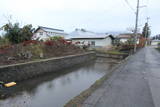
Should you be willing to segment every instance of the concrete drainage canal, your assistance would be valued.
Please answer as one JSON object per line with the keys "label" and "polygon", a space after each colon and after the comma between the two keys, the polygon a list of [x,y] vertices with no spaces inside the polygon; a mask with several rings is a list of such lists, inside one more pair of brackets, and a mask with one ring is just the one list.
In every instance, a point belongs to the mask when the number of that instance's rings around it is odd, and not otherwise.
{"label": "concrete drainage canal", "polygon": [[79,94],[83,91],[91,86],[95,81],[99,79],[106,74],[110,72],[110,71],[120,60],[111,59],[107,58],[98,58],[95,60],[93,60],[87,63],[86,63],[66,69],[61,71],[61,74],[55,74],[51,73],[32,79],[26,80],[22,82],[20,82],[14,87],[8,88],[2,89],[4,88],[0,88],[0,107],[61,107],[65,104],[71,99]]}

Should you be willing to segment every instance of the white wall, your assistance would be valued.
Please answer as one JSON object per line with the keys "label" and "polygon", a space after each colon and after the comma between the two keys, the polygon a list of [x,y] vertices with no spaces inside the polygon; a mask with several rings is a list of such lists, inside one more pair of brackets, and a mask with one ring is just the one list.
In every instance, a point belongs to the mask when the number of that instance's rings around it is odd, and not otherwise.
{"label": "white wall", "polygon": [[[103,47],[108,46],[112,44],[112,41],[110,37],[103,39],[76,39],[72,40],[73,43],[80,42],[80,43],[84,42],[85,45],[91,44],[92,41],[95,41],[95,46],[99,47]],[[82,45],[81,43],[80,45]]]}
{"label": "white wall", "polygon": [[[60,36],[65,37],[67,34],[58,33],[54,32],[46,32],[41,29],[39,29],[34,35],[35,38],[34,39],[38,38],[44,40],[45,40],[52,36]],[[40,35],[40,32],[43,32],[43,35]]]}
{"label": "white wall", "polygon": [[[123,38],[119,40],[121,41],[120,42],[124,43],[128,41],[130,39]],[[139,38],[137,41],[137,44],[139,44]]]}
{"label": "white wall", "polygon": [[152,40],[151,45],[158,45],[159,42],[160,44],[160,41],[153,41]]}
{"label": "white wall", "polygon": [[[32,39],[37,39],[38,38],[44,40],[50,37],[47,36],[47,33],[40,29],[33,35],[35,37]],[[40,32],[43,32],[43,35],[40,35]]]}
{"label": "white wall", "polygon": [[123,43],[127,42],[128,39],[122,38],[124,39],[120,39],[120,42],[124,42]]}

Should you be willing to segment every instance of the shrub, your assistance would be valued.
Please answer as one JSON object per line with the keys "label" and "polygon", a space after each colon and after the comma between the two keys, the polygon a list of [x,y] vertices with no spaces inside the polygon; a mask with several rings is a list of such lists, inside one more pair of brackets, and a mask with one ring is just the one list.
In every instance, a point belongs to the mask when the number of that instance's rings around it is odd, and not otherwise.
{"label": "shrub", "polygon": [[11,43],[15,44],[20,43],[27,40],[31,40],[33,35],[34,29],[33,27],[32,29],[32,25],[26,25],[22,27],[24,28],[20,28],[20,27],[19,23],[14,23],[14,24],[10,22],[10,23],[5,24],[2,28],[3,28],[3,30],[7,33],[4,35]]}
{"label": "shrub", "polygon": [[8,39],[4,37],[0,37],[0,47],[3,46],[10,45],[10,43]]}
{"label": "shrub", "polygon": [[80,42],[78,41],[76,42],[74,43],[76,44],[80,44]]}
{"label": "shrub", "polygon": [[48,39],[45,43],[44,41],[45,44],[50,46],[54,44],[54,40],[56,42],[57,41],[65,45],[71,45],[73,43],[69,41],[66,41],[63,37],[59,36],[52,36],[54,37],[50,37],[49,40]]}
{"label": "shrub", "polygon": [[38,44],[39,42],[35,40],[28,40],[30,41],[25,41],[23,42],[23,46],[26,46],[32,44]]}
{"label": "shrub", "polygon": [[69,42],[67,42],[67,41],[63,39],[59,39],[58,41],[64,44],[69,44]]}
{"label": "shrub", "polygon": [[[27,58],[27,59],[32,57],[32,55],[35,59],[36,58],[39,57],[37,58],[41,57],[41,54],[43,54],[43,45],[41,45],[41,43],[32,44],[35,42],[32,43],[32,42],[22,47],[21,48],[18,53],[18,56],[22,58]],[[29,57],[25,57],[28,56],[29,55]]]}
{"label": "shrub", "polygon": [[13,47],[10,45],[2,45],[4,46],[0,46],[0,54],[4,54],[5,53],[11,48]]}
{"label": "shrub", "polygon": [[50,37],[49,40],[56,40],[65,39],[61,36],[52,36],[54,37]]}
{"label": "shrub", "polygon": [[53,46],[54,45],[54,41],[52,40],[47,40],[49,41],[45,41],[44,44],[48,46]]}
{"label": "shrub", "polygon": [[32,55],[39,56],[41,55],[39,54],[43,54],[43,48],[41,44],[37,44],[35,45],[31,45],[30,50],[31,48],[31,52],[34,54]]}

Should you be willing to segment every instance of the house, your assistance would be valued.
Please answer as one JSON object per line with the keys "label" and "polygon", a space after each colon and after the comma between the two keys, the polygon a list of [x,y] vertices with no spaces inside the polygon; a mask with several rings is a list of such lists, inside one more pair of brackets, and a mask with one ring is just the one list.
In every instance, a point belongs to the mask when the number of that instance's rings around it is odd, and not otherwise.
{"label": "house", "polygon": [[133,37],[131,36],[133,35],[127,34],[121,34],[117,36],[117,39],[121,40],[119,41],[125,43],[126,42]]}
{"label": "house", "polygon": [[157,35],[152,37],[151,45],[158,45],[159,42],[160,44],[160,34]]}
{"label": "house", "polygon": [[73,42],[71,43],[82,45],[87,45],[93,47],[106,47],[112,45],[112,42],[113,36],[108,34],[100,34],[89,31],[87,31],[84,29],[76,29],[76,30],[70,33],[66,39],[70,40]]}
{"label": "house", "polygon": [[35,31],[34,36],[33,34],[33,39],[37,39],[44,40],[48,39],[50,37],[56,36],[60,36],[64,37],[68,34],[64,32],[64,30],[57,29],[45,27],[39,26]]}
{"label": "house", "polygon": [[[120,42],[124,43],[128,41],[130,39],[134,38],[136,36],[132,33],[123,33],[125,34],[120,34],[116,36],[116,40],[117,38]],[[138,34],[137,40],[138,38],[137,43],[138,44],[139,44],[139,40],[141,36],[141,34]]]}
{"label": "house", "polygon": [[157,47],[158,43],[160,43],[160,40],[156,39],[151,41],[151,45],[156,45]]}

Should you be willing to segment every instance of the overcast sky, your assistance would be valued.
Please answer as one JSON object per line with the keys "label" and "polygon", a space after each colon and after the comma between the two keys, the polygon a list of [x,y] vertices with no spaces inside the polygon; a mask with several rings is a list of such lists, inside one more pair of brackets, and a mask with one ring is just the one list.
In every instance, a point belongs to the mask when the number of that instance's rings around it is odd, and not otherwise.
{"label": "overcast sky", "polygon": [[[43,26],[62,29],[66,31],[66,32],[70,32],[74,30],[76,28],[82,28],[93,31],[97,32],[120,31],[124,31],[129,27],[134,27],[135,19],[135,14],[133,10],[129,7],[125,1],[126,0],[0,0],[0,26],[1,26],[7,22],[7,18],[5,18],[12,14],[12,20],[20,22],[22,25],[27,24],[31,24],[35,27],[40,26],[38,25]],[[140,4],[143,5],[148,5],[148,8],[141,8],[140,12],[139,23],[139,27],[142,29],[146,20],[147,15],[151,18],[150,21],[151,31],[152,29],[152,35],[159,34],[160,32],[159,22],[160,16],[160,8],[159,3],[160,5],[160,0],[141,0]],[[136,5],[136,1],[138,0],[128,0],[134,9],[135,11]]]}

